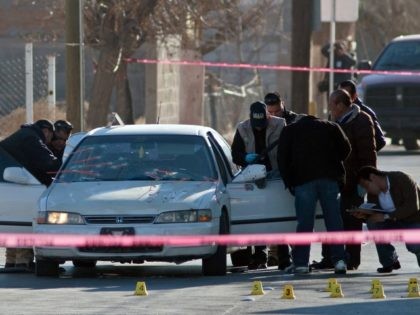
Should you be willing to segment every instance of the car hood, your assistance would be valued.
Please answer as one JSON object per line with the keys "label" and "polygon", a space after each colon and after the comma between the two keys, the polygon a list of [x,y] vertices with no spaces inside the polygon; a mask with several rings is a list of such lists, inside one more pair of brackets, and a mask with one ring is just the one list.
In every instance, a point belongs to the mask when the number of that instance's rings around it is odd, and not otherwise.
{"label": "car hood", "polygon": [[137,215],[141,210],[148,214],[155,214],[163,211],[207,208],[209,203],[214,200],[217,183],[213,182],[188,182],[178,181],[174,182],[138,181],[132,182],[62,183],[55,183],[51,188],[47,196],[47,210],[51,210],[77,212],[83,214],[115,214],[115,212],[127,214],[134,211]]}
{"label": "car hood", "polygon": [[389,75],[375,74],[364,76],[361,83],[362,87],[370,86],[379,84],[392,85],[394,86],[402,83],[407,84],[420,84],[420,76],[416,75],[411,76],[401,75]]}

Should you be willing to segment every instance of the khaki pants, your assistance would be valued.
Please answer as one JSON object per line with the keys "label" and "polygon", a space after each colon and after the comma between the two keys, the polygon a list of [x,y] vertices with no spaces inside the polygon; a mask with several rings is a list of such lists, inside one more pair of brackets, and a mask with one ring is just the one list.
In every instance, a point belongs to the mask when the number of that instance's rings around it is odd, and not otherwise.
{"label": "khaki pants", "polygon": [[33,261],[34,257],[33,249],[29,248],[6,248],[6,263],[17,264],[28,264]]}

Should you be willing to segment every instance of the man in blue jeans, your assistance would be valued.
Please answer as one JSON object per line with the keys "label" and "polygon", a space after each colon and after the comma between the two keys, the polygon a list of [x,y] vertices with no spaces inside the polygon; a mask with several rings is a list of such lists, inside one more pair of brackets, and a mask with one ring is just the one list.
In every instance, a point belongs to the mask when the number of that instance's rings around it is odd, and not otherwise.
{"label": "man in blue jeans", "polygon": [[[395,171],[393,172],[384,172],[370,166],[365,166],[360,169],[357,175],[358,184],[368,192],[368,201],[375,204],[381,211],[368,211],[361,209],[357,212],[353,212],[353,215],[361,219],[366,219],[369,230],[420,229],[420,187],[407,173]],[[376,270],[380,273],[388,273],[401,268],[395,248],[390,243],[384,244],[376,244],[379,260],[382,266]],[[418,244],[405,244],[408,250],[416,255],[420,267],[420,243]]]}
{"label": "man in blue jeans", "polygon": [[[295,197],[295,206],[297,221],[297,232],[313,232],[314,226],[316,205],[318,200],[322,208],[327,231],[343,231],[343,224],[340,209],[340,187],[344,185],[345,175],[343,163],[351,151],[351,147],[349,141],[339,126],[335,123],[321,120],[313,116],[305,116],[295,123],[284,128],[279,141],[278,161],[279,169],[286,186]],[[306,274],[310,272],[309,263],[310,245],[294,246],[292,252],[293,264],[284,270],[288,273]],[[345,274],[347,269],[344,245],[331,245],[331,254],[336,274]]]}

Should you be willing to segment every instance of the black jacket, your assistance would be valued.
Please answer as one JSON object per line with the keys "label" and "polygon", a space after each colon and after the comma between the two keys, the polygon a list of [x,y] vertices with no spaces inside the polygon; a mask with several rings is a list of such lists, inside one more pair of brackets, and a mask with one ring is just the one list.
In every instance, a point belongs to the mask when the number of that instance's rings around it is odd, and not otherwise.
{"label": "black jacket", "polygon": [[344,184],[345,174],[343,163],[351,151],[350,143],[341,128],[335,123],[321,120],[313,116],[305,116],[296,122],[285,127],[280,137],[278,148],[278,160],[280,173],[285,183],[286,187],[293,190],[294,187],[316,179],[328,178],[337,181],[341,187]]}
{"label": "black jacket", "polygon": [[47,186],[51,184],[53,177],[60,167],[60,163],[59,161],[48,148],[45,142],[45,137],[42,131],[38,126],[31,124],[25,124],[27,125],[22,125],[20,129],[2,141],[0,142],[0,146],[12,156],[15,160],[21,164],[43,184]]}
{"label": "black jacket", "polygon": [[386,144],[384,134],[381,128],[377,118],[376,114],[371,108],[366,105],[358,98],[356,98],[354,102],[356,104],[360,107],[361,110],[368,114],[371,118],[373,122],[375,131],[376,151],[380,151]]}
{"label": "black jacket", "polygon": [[291,125],[290,124],[295,122],[295,121],[298,116],[299,115],[294,112],[289,110],[284,110],[284,113],[282,117],[283,118],[285,119],[287,125]]}
{"label": "black jacket", "polygon": [[[356,65],[356,58],[347,52],[341,55],[335,54],[334,57],[334,64],[333,69],[350,69]],[[337,86],[340,82],[353,79],[352,73],[340,73],[336,72],[338,73],[334,73],[334,85]],[[326,67],[329,68],[329,55],[330,45],[328,44],[322,47],[321,52],[328,60]],[[325,73],[324,81],[329,79],[329,73]]]}

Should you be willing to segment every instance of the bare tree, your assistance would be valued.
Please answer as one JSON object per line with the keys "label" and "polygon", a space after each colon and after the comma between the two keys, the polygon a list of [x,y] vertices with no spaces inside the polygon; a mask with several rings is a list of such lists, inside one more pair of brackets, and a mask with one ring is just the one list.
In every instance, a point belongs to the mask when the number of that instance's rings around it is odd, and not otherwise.
{"label": "bare tree", "polygon": [[127,65],[124,60],[132,55],[139,46],[148,40],[153,41],[158,37],[163,38],[167,36],[176,34],[180,36],[182,48],[194,50],[201,56],[218,47],[227,40],[233,40],[241,34],[237,29],[246,29],[256,31],[261,20],[273,5],[274,0],[253,1],[225,0],[208,1],[194,0],[174,0],[170,1],[162,0],[86,0],[85,5],[85,39],[87,44],[98,50],[98,57],[92,95],[90,102],[87,121],[90,128],[105,124],[113,89],[115,88],[117,99],[117,110],[126,122],[133,122],[130,88],[127,76]]}
{"label": "bare tree", "polygon": [[419,2],[416,0],[366,0],[361,2],[361,7],[359,20],[357,26],[357,35],[359,51],[359,57],[373,59],[384,46],[387,43],[393,38],[400,35],[405,35],[419,33],[420,27],[420,20],[418,16],[420,12],[419,7]]}

